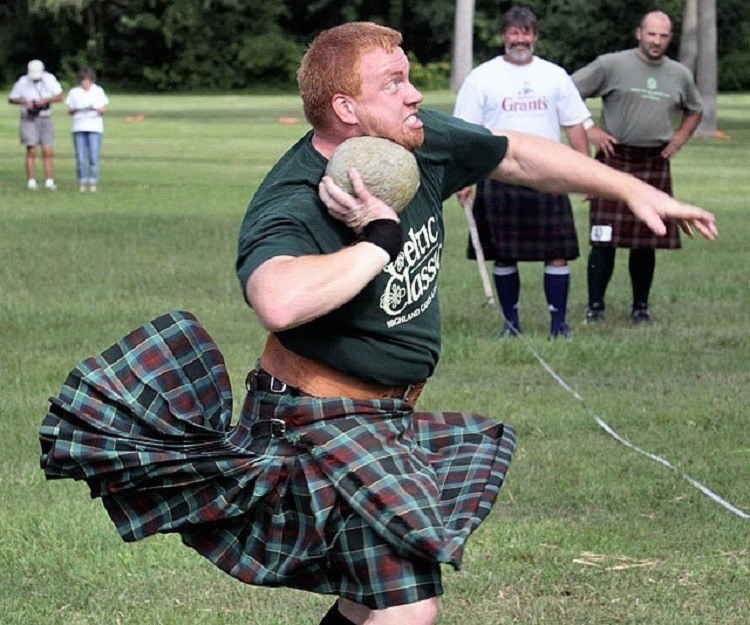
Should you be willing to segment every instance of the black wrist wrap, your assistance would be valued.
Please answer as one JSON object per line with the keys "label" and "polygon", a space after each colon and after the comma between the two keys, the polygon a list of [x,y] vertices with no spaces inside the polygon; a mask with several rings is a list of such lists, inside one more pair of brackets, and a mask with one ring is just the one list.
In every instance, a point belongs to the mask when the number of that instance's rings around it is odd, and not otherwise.
{"label": "black wrist wrap", "polygon": [[375,244],[385,250],[389,255],[391,263],[395,260],[402,247],[403,241],[403,234],[400,223],[390,219],[378,219],[372,221],[365,225],[362,231],[361,240]]}

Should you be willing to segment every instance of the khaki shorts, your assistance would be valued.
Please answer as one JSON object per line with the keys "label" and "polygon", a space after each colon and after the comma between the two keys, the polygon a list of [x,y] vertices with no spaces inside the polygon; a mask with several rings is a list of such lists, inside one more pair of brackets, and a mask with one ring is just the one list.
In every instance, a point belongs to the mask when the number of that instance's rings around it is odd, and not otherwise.
{"label": "khaki shorts", "polygon": [[46,146],[50,146],[54,144],[54,127],[51,117],[45,116],[35,116],[37,117],[22,118],[20,122],[20,143],[26,146],[34,146],[39,145]]}

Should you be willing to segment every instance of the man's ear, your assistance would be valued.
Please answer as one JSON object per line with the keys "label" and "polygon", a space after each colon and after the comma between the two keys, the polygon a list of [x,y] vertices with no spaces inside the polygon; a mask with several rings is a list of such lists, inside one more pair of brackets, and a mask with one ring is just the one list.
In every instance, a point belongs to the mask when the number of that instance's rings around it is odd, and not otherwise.
{"label": "man's ear", "polygon": [[345,124],[357,124],[358,120],[354,108],[353,104],[348,96],[341,94],[335,94],[332,99],[332,104],[335,115]]}

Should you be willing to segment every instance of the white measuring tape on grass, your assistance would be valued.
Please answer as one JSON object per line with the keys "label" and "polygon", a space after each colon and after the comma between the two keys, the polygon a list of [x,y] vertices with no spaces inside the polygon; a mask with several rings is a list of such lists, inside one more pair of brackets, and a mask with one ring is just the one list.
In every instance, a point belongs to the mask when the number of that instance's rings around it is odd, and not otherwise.
{"label": "white measuring tape on grass", "polygon": [[581,395],[567,384],[549,365],[522,335],[517,335],[542,366],[560,386],[571,394],[584,405],[586,410],[600,427],[618,441],[629,448],[675,471],[684,479],[693,486],[722,506],[739,517],[746,519],[750,518],[749,514],[728,502],[708,488],[688,475],[679,471],[669,462],[663,458],[640,448],[618,434],[602,419],[587,406]]}

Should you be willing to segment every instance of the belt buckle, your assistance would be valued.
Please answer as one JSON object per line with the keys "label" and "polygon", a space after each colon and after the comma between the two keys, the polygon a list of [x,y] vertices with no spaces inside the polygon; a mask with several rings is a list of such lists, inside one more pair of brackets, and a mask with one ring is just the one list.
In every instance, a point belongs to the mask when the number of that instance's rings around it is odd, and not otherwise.
{"label": "belt buckle", "polygon": [[245,382],[245,387],[248,392],[252,392],[257,391],[257,376],[260,370],[257,366],[247,374]]}
{"label": "belt buckle", "polygon": [[250,429],[251,435],[259,437],[268,436],[272,438],[280,439],[285,438],[286,430],[286,422],[282,419],[273,418],[269,419],[260,419],[253,421],[250,425]]}
{"label": "belt buckle", "polygon": [[[270,378],[270,390],[271,392],[280,394],[285,393],[288,387],[286,383],[271,375]],[[277,389],[276,385],[278,383],[279,387]]]}
{"label": "belt buckle", "polygon": [[401,399],[408,402],[410,394],[414,390],[415,386],[414,384],[410,384],[406,386],[402,396]]}
{"label": "belt buckle", "polygon": [[269,420],[271,424],[271,434],[273,438],[283,438],[286,432],[286,422],[281,419],[273,418]]}

